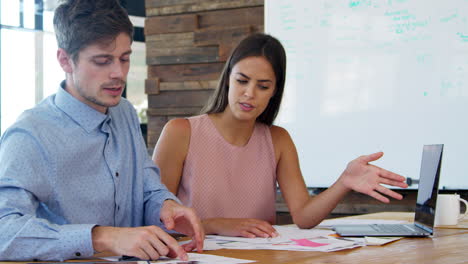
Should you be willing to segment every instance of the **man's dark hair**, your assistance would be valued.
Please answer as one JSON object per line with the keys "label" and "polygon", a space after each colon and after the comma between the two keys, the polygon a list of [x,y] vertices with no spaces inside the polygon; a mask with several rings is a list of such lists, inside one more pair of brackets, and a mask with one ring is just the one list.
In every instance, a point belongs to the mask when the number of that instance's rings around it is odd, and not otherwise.
{"label": "man's dark hair", "polygon": [[127,33],[131,40],[133,36],[133,26],[125,9],[121,6],[117,0],[65,0],[56,8],[53,20],[58,47],[64,49],[72,58],[75,63],[78,59],[78,55],[81,50],[92,44],[99,43],[105,44],[110,43],[121,33]]}
{"label": "man's dark hair", "polygon": [[271,65],[275,74],[276,80],[276,85],[274,93],[263,113],[258,117],[256,121],[264,124],[271,125],[275,119],[279,111],[285,83],[286,71],[286,53],[281,43],[275,38],[269,35],[260,33],[256,33],[249,36],[242,40],[238,46],[233,51],[225,65],[223,70],[221,76],[218,86],[211,97],[209,101],[202,111],[202,113],[219,113],[224,111],[228,104],[229,78],[233,67],[241,60],[248,57],[264,57]]}

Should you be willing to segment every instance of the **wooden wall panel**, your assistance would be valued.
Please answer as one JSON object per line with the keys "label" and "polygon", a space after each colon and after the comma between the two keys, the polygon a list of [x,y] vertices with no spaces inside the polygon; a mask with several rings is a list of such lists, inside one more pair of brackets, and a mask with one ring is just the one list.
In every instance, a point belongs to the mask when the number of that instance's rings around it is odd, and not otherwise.
{"label": "wooden wall panel", "polygon": [[194,32],[185,32],[181,33],[170,33],[164,34],[146,35],[146,49],[148,50],[160,48],[169,48],[186,47],[190,47],[194,46]]}
{"label": "wooden wall panel", "polygon": [[233,49],[243,38],[255,32],[263,32],[263,0],[146,0],[146,14],[145,27],[148,76],[145,85],[145,91],[148,95],[148,147],[151,151],[154,147],[166,122],[173,118],[190,116],[199,114],[201,110],[216,87],[225,62]]}
{"label": "wooden wall panel", "polygon": [[148,119],[151,119],[151,122],[148,122],[148,130],[153,131],[158,130],[159,128],[164,126],[168,120],[168,118],[167,116],[149,115],[148,114]]}
{"label": "wooden wall panel", "polygon": [[199,29],[203,29],[211,27],[227,27],[247,25],[259,25],[263,26],[264,22],[264,10],[263,6],[259,7],[255,7],[243,8],[228,10],[224,10],[202,13],[198,18],[198,23]]}
{"label": "wooden wall panel", "polygon": [[198,16],[193,14],[189,14],[187,15],[181,15],[166,17],[153,17],[145,19],[145,35],[149,35],[166,33],[189,32],[196,30],[198,27]]}
{"label": "wooden wall panel", "polygon": [[157,95],[149,95],[149,108],[167,108],[171,107],[176,108],[180,106],[189,107],[203,107],[208,99],[212,92],[211,90],[201,90],[197,91],[162,91]]}
{"label": "wooden wall panel", "polygon": [[199,114],[201,108],[199,107],[178,107],[176,108],[154,108],[148,109],[148,115],[151,116],[167,116],[168,118],[172,116],[188,116],[195,115]]}
{"label": "wooden wall panel", "polygon": [[148,77],[152,78],[155,77],[159,78],[163,82],[189,81],[208,80],[214,80],[218,79],[222,70],[224,66],[224,62],[216,62],[218,63],[195,64],[156,65],[148,66]]}
{"label": "wooden wall panel", "polygon": [[147,10],[151,8],[158,7],[172,6],[186,4],[194,4],[200,2],[200,0],[145,0],[145,6]]}
{"label": "wooden wall panel", "polygon": [[253,27],[249,25],[240,25],[242,26],[224,27],[218,27],[208,28],[197,30],[194,34],[193,39],[193,43],[197,46],[203,46],[218,45],[221,43],[231,43],[229,42],[240,40],[253,32]]}
{"label": "wooden wall panel", "polygon": [[201,90],[214,90],[217,86],[219,80],[203,80],[193,81],[171,82],[161,82],[159,78],[148,78],[145,82],[145,93],[149,95],[155,95],[160,94],[161,91],[185,91],[196,90],[194,91]]}
{"label": "wooden wall panel", "polygon": [[147,50],[147,64],[152,65],[158,64],[159,65],[184,63],[185,64],[195,63],[218,62],[219,60],[219,47],[179,47],[177,48],[156,48]]}
{"label": "wooden wall panel", "polygon": [[218,80],[208,80],[206,81],[201,80],[197,81],[193,81],[175,82],[164,82],[160,83],[160,88],[159,86],[160,91],[166,91],[187,90],[198,90],[215,89],[217,86]]}
{"label": "wooden wall panel", "polygon": [[199,12],[206,11],[224,9],[230,9],[253,6],[263,6],[263,0],[227,0],[195,1],[162,1],[155,0],[151,1],[147,1],[146,10],[147,16],[158,16],[175,14]]}
{"label": "wooden wall panel", "polygon": [[149,78],[145,80],[145,93],[149,95],[152,94],[159,94],[160,92],[160,79],[158,78]]}

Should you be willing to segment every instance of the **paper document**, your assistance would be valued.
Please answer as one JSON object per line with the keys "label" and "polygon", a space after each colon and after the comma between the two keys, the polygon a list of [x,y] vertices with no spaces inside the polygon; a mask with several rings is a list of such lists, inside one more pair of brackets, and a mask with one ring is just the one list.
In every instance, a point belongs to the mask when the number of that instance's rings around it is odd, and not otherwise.
{"label": "paper document", "polygon": [[[249,260],[233,258],[208,254],[188,253],[189,260],[185,261],[178,259],[174,259],[166,257],[161,257],[157,260],[153,261],[139,261],[129,262],[127,263],[140,264],[147,264],[151,263],[160,264],[172,263],[179,264],[226,264],[248,263],[257,262],[253,260]],[[103,259],[110,261],[118,261],[122,256],[116,256],[112,257],[100,257]],[[97,264],[102,263],[106,263],[104,262],[94,262]],[[123,263],[122,261],[118,263]]]}
{"label": "paper document", "polygon": [[294,226],[273,226],[279,234],[279,236],[275,238],[252,238],[234,237],[207,235],[204,244],[204,250],[214,250],[222,248],[231,249],[256,249],[279,250],[304,251],[320,251],[325,252],[334,251],[357,247],[366,245],[364,242],[350,240],[333,237],[334,232],[330,230],[310,229],[300,229]]}
{"label": "paper document", "polygon": [[156,261],[151,261],[148,263],[163,264],[169,263],[182,264],[227,264],[248,263],[257,262],[253,260],[240,259],[221,256],[206,254],[191,253],[187,253],[189,257],[189,261],[183,261],[179,259],[161,258]]}
{"label": "paper document", "polygon": [[378,246],[386,244],[400,239],[404,237],[365,237],[366,243],[366,245],[373,246]]}

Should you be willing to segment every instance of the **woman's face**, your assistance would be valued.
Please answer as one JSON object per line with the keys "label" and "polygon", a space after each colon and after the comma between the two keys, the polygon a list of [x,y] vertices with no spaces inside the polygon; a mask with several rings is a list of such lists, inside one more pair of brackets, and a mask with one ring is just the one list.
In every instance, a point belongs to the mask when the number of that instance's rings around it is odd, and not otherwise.
{"label": "woman's face", "polygon": [[274,94],[276,85],[276,79],[275,74],[271,65],[264,57],[257,56],[253,57],[248,57],[241,60],[237,63],[234,66],[229,77],[229,87],[228,98],[229,104],[226,110],[232,113],[235,118],[241,120],[256,120],[258,116],[260,116],[266,108],[271,98]]}

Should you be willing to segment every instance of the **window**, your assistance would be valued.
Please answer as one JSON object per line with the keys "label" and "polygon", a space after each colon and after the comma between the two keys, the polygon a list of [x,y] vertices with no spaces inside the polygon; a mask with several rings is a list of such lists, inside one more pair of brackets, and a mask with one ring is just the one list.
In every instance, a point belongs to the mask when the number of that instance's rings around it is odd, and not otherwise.
{"label": "window", "polygon": [[32,107],[41,100],[54,92],[57,88],[57,80],[63,79],[64,74],[56,63],[48,59],[44,60],[44,58],[51,58],[55,57],[56,47],[55,37],[51,31],[43,31],[42,28],[43,23],[42,18],[42,4],[34,0],[0,0],[1,16],[0,41],[0,81],[0,133],[4,132],[8,126],[10,126],[23,111]]}
{"label": "window", "polygon": [[[0,0],[0,117],[0,136],[10,126],[23,111],[32,107],[43,99],[57,91],[59,83],[66,77],[56,60],[57,45],[53,27],[53,19],[54,11],[57,5],[57,0]],[[144,81],[147,75],[147,68],[145,62],[145,42],[133,41],[132,48],[131,64],[127,82],[126,96],[135,107],[142,123],[146,123],[147,97],[144,92]],[[143,22],[132,19],[133,24],[143,24]]]}
{"label": "window", "polygon": [[130,63],[130,68],[127,80],[126,97],[134,106],[136,109],[141,123],[147,123],[146,111],[148,107],[148,98],[145,92],[145,80],[147,76],[146,53],[146,46],[144,42],[134,41],[132,45],[132,53]]}

